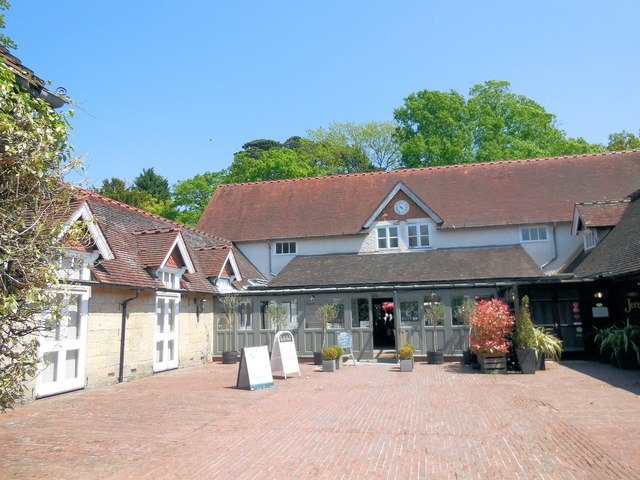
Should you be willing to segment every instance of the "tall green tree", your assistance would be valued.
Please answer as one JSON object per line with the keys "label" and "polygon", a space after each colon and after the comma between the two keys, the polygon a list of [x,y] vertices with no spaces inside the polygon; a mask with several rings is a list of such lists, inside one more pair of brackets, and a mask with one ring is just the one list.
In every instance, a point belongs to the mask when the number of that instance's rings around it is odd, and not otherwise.
{"label": "tall green tree", "polygon": [[[59,283],[57,266],[52,262],[64,255],[65,250],[59,239],[63,232],[69,209],[69,191],[62,182],[65,174],[80,163],[73,155],[68,142],[69,114],[55,112],[50,105],[36,98],[19,86],[14,75],[5,65],[0,56],[0,380],[0,411],[10,408],[23,392],[25,381],[35,375],[38,361],[38,335],[45,327],[42,322],[42,312],[48,310],[51,321],[56,322],[61,318],[61,304],[55,301],[55,290]],[[4,2],[0,5],[5,9],[8,4]]]}
{"label": "tall green tree", "polygon": [[218,172],[206,172],[195,176],[186,180],[180,181],[173,185],[172,194],[173,204],[176,210],[176,221],[189,225],[196,225],[205,208],[218,185],[226,180],[227,172],[223,170]]}
{"label": "tall green tree", "polygon": [[360,171],[379,170],[391,170],[399,167],[401,155],[398,142],[395,134],[396,124],[392,122],[369,122],[362,124],[334,122],[326,128],[320,128],[306,131],[309,137],[317,143],[326,142],[345,147],[352,147],[357,151],[363,152],[369,162],[358,162],[349,168],[356,168]]}
{"label": "tall green tree", "polygon": [[402,157],[401,162],[403,166],[408,167],[433,166],[468,162],[473,160],[472,148],[473,142],[473,132],[468,120],[465,97],[454,91],[447,92],[423,90],[409,95],[405,100],[404,106],[394,110],[394,117],[398,124],[396,132]]}
{"label": "tall green tree", "polygon": [[160,202],[170,200],[171,196],[168,181],[165,177],[155,173],[153,166],[152,168],[145,169],[135,178],[134,183],[135,189],[147,192]]}
{"label": "tall green tree", "polygon": [[125,180],[115,177],[108,179],[104,179],[101,187],[95,189],[96,192],[104,196],[138,208],[144,209],[145,206],[153,202],[154,198],[149,192],[137,189],[130,185],[129,186]]}
{"label": "tall green tree", "polygon": [[309,156],[304,153],[285,148],[265,150],[259,158],[254,158],[246,152],[239,152],[234,155],[234,160],[225,178],[225,183],[237,183],[276,180],[316,176],[322,173],[318,167]]}
{"label": "tall green tree", "polygon": [[395,110],[394,115],[398,124],[397,133],[404,166],[408,167],[442,165],[460,163],[574,154],[601,151],[601,145],[590,144],[581,138],[569,138],[558,128],[555,115],[548,112],[540,105],[527,97],[511,92],[509,81],[488,81],[471,87],[468,100],[455,91],[445,92],[424,90],[408,96],[403,106]]}
{"label": "tall green tree", "polygon": [[618,133],[613,133],[608,136],[608,143],[606,147],[607,151],[614,151],[629,150],[640,149],[640,130],[637,137],[634,133],[623,130]]}

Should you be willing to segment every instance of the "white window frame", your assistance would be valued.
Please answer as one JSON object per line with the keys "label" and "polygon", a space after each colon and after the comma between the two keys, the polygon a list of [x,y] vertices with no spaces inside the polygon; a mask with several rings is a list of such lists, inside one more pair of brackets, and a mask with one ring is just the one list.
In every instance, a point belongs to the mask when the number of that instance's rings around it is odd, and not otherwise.
{"label": "white window frame", "polygon": [[587,251],[593,249],[597,245],[598,241],[598,236],[596,230],[590,230],[588,229],[583,232],[583,240],[584,250]]}
{"label": "white window frame", "polygon": [[[378,250],[395,250],[400,248],[400,240],[399,227],[396,225],[391,225],[387,226],[380,226],[376,227],[377,247]],[[395,239],[396,246],[391,246],[392,242],[392,239]],[[390,234],[392,229],[396,230],[395,231],[395,235]],[[381,245],[381,242],[384,242],[384,245]]]}
{"label": "white window frame", "polygon": [[[56,326],[53,338],[49,335],[41,334],[39,338],[39,354],[38,373],[36,377],[35,397],[37,398],[84,388],[85,384],[85,371],[88,313],[88,304],[92,288],[83,286],[70,286],[61,290],[56,290],[55,293],[61,296],[66,300],[72,297],[79,297],[76,328],[77,334],[75,339],[68,338],[69,318],[64,309],[60,324]],[[76,376],[71,378],[67,378],[66,366],[67,354],[73,351],[77,351]],[[46,376],[44,372],[46,368],[57,368],[53,375],[55,380],[49,382],[45,381]],[[53,355],[57,357],[55,365],[47,365],[44,360],[47,355]],[[43,321],[47,314],[43,313]]]}
{"label": "white window frame", "polygon": [[[157,270],[157,274],[158,278],[168,290],[180,290],[180,283],[182,276],[186,270],[185,268],[174,268],[165,266]],[[168,277],[170,281],[166,281]]]}
{"label": "white window frame", "polygon": [[[180,293],[158,293],[156,296],[156,315],[154,325],[153,348],[153,372],[159,372],[177,368],[179,364],[179,331]],[[161,352],[161,358],[159,358],[158,347],[158,343],[162,343],[160,350]],[[173,358],[170,357],[171,347],[171,342],[173,342]],[[173,313],[170,307],[172,301],[175,303]],[[174,328],[172,332],[170,328],[172,319]]]}
{"label": "white window frame", "polygon": [[[409,249],[414,249],[427,248],[431,246],[430,239],[430,227],[428,223],[413,223],[407,225],[407,245]],[[412,236],[410,232],[412,228],[416,228],[416,235]],[[413,236],[416,240],[416,245],[411,246],[411,240]],[[423,227],[427,229],[426,235],[421,232]],[[426,244],[423,245],[422,238],[426,236]]]}
{"label": "white window frame", "polygon": [[276,242],[274,248],[275,255],[297,255],[297,242],[293,241],[287,242]]}
{"label": "white window frame", "polygon": [[[522,227],[520,230],[520,237],[521,243],[528,243],[545,242],[549,240],[548,230],[546,226],[539,226],[535,227]],[[535,236],[531,234],[535,231],[535,235],[536,239],[531,237]],[[540,238],[543,231],[544,238]],[[525,240],[525,236],[528,237]]]}

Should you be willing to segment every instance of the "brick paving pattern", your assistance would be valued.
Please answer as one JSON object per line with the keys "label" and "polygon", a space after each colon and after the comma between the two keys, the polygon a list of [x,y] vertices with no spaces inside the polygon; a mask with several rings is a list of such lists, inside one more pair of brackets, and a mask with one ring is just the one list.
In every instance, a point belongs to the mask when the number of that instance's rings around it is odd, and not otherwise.
{"label": "brick paving pattern", "polygon": [[618,370],[608,365],[579,361],[548,365],[548,370],[532,375],[483,375],[458,364],[433,365],[417,364],[413,373],[400,373],[394,364],[346,366],[334,373],[324,373],[313,365],[302,365],[302,378],[276,379],[274,388],[252,391],[234,389],[238,366],[214,364],[167,372],[125,384],[67,394],[40,400],[0,415],[0,478],[107,479],[145,478],[160,479],[500,479],[640,479],[640,372]]}

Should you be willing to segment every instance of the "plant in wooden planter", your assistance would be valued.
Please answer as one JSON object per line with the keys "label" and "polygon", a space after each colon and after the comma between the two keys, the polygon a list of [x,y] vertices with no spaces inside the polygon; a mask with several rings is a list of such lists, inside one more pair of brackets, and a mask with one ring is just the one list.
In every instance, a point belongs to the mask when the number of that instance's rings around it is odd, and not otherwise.
{"label": "plant in wooden planter", "polygon": [[425,303],[424,316],[428,324],[433,326],[433,343],[434,347],[433,351],[427,351],[427,358],[429,364],[439,364],[443,363],[443,352],[438,349],[437,332],[436,326],[443,325],[446,308],[443,302],[436,296],[432,295],[431,301]]}
{"label": "plant in wooden planter", "polygon": [[[325,348],[326,344],[326,336],[328,324],[333,322],[337,318],[338,314],[338,308],[333,304],[329,303],[325,304],[318,308],[317,312],[317,316],[320,321],[322,325],[321,350]],[[314,359],[316,359],[322,354],[319,352],[314,352]]]}
{"label": "plant in wooden planter", "polygon": [[506,373],[506,356],[511,344],[509,337],[513,329],[514,319],[510,312],[509,307],[506,303],[497,299],[481,300],[477,303],[475,313],[470,320],[471,328],[471,349],[478,357],[482,373]]}
{"label": "plant in wooden planter", "polygon": [[534,374],[536,369],[536,356],[537,352],[536,348],[535,332],[531,318],[529,307],[529,300],[528,296],[524,296],[521,301],[516,321],[514,339],[516,349],[516,353],[521,370],[525,374]]}
{"label": "plant in wooden planter", "polygon": [[398,350],[398,353],[400,361],[400,368],[401,372],[412,372],[414,363],[413,361],[415,348],[412,344],[406,344]]}
{"label": "plant in wooden planter", "polygon": [[332,347],[327,347],[322,350],[323,361],[322,365],[323,367],[323,371],[328,372],[334,372],[336,369],[336,360],[338,352]]}
{"label": "plant in wooden planter", "polygon": [[223,340],[223,347],[222,356],[224,364],[236,364],[238,354],[232,346],[233,332],[233,324],[240,299],[237,295],[231,294],[220,296],[219,301],[221,305],[224,315],[220,323],[225,329]]}

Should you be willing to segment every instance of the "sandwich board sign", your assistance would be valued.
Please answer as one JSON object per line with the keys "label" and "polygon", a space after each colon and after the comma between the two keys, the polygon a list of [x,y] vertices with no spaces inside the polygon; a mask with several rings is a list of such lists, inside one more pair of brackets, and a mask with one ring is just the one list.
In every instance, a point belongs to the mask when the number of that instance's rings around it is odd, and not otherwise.
{"label": "sandwich board sign", "polygon": [[292,333],[288,331],[280,331],[275,335],[273,346],[271,360],[271,371],[274,372],[281,371],[286,380],[288,374],[296,373],[301,376],[295,344],[294,338]]}
{"label": "sandwich board sign", "polygon": [[270,367],[268,347],[264,345],[255,347],[246,347],[242,349],[241,357],[238,372],[236,388],[242,388],[252,390],[273,387],[273,379],[272,372]]}
{"label": "sandwich board sign", "polygon": [[337,341],[339,346],[343,348],[346,357],[350,357],[355,367],[357,365],[352,351],[353,343],[352,334],[349,332],[338,332],[337,335]]}

